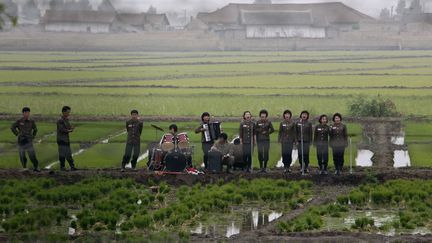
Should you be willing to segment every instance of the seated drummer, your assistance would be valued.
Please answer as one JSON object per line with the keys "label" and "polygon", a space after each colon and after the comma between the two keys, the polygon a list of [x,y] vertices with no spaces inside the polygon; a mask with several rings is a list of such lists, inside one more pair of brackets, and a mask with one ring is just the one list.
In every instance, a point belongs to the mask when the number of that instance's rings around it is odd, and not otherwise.
{"label": "seated drummer", "polygon": [[[169,133],[170,133],[174,136],[174,140],[177,141],[174,143],[178,143],[178,138],[177,136],[178,128],[176,124],[171,124],[169,127]],[[189,168],[193,167],[192,162],[192,156],[190,155],[186,155],[187,163],[187,168]],[[165,154],[164,155],[165,157]]]}
{"label": "seated drummer", "polygon": [[169,132],[176,138],[177,136],[178,128],[176,124],[171,124],[169,127]]}
{"label": "seated drummer", "polygon": [[234,152],[232,144],[228,143],[227,138],[228,140],[228,137],[226,133],[221,133],[218,140],[217,140],[211,148],[210,151],[217,151],[221,153],[222,153],[222,165],[227,165],[227,173],[231,173],[230,170],[232,167],[234,163]]}

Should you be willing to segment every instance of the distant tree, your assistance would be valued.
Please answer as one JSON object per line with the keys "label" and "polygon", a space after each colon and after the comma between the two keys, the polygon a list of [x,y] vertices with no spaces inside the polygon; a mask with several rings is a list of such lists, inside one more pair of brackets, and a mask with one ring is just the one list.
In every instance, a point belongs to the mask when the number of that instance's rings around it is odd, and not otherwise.
{"label": "distant tree", "polygon": [[410,13],[415,14],[419,14],[423,12],[422,7],[420,1],[421,0],[413,0],[411,3],[411,4],[409,8]]}
{"label": "distant tree", "polygon": [[270,0],[255,0],[254,3],[255,4],[272,4],[272,1]]}
{"label": "distant tree", "polygon": [[4,2],[6,3],[0,3],[0,30],[4,28],[3,27],[6,23],[6,21],[10,21],[14,27],[16,25],[18,20],[16,12],[15,15],[11,14],[6,7],[7,6],[13,6],[11,5],[6,5],[8,1]]}
{"label": "distant tree", "polygon": [[157,9],[153,6],[151,5],[147,11],[147,13],[152,14],[157,14]]}
{"label": "distant tree", "polygon": [[405,0],[399,0],[395,11],[397,12],[395,13],[399,16],[403,16],[406,10],[406,4]]}
{"label": "distant tree", "polygon": [[389,20],[391,16],[390,15],[390,10],[387,8],[385,8],[381,10],[380,15],[380,19],[383,20]]}
{"label": "distant tree", "polygon": [[103,0],[103,1],[98,7],[98,11],[109,12],[115,12],[115,9],[110,0]]}
{"label": "distant tree", "polygon": [[350,115],[357,117],[397,117],[401,115],[397,110],[394,102],[389,99],[384,99],[380,96],[373,98],[367,98],[363,96],[359,96],[348,102],[348,108]]}
{"label": "distant tree", "polygon": [[54,10],[63,10],[65,6],[65,4],[63,0],[51,0],[49,4],[49,9]]}

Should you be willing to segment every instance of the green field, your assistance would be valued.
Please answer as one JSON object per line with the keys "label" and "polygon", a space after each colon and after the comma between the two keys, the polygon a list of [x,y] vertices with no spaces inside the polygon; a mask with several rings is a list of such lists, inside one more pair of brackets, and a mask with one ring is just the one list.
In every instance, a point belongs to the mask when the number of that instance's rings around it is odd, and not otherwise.
{"label": "green field", "polygon": [[10,114],[18,113],[24,105],[32,107],[35,114],[57,115],[62,105],[70,105],[75,115],[127,115],[132,108],[138,108],[143,115],[188,116],[198,116],[204,111],[208,111],[217,116],[240,116],[244,110],[251,110],[255,115],[261,108],[267,108],[272,116],[277,116],[288,107],[296,114],[306,108],[315,116],[325,113],[330,114],[336,112],[347,113],[347,102],[357,95],[374,96],[378,95],[393,100],[403,115],[432,116],[432,109],[428,108],[432,100],[432,51],[383,51],[379,52],[365,51],[363,52],[209,52],[179,53],[65,52],[0,52],[0,112]]}
{"label": "green field", "polygon": [[[295,118],[302,109],[310,110],[312,117],[337,112],[347,115],[347,102],[357,95],[372,96],[378,95],[393,100],[403,116],[420,116],[432,118],[432,51],[364,51],[359,52],[175,52],[171,53],[139,52],[0,52],[0,113],[18,115],[23,106],[30,106],[33,114],[56,116],[63,105],[71,105],[73,114],[78,121],[80,116],[110,116],[127,115],[131,109],[138,109],[143,116],[169,116],[175,122],[175,116],[190,116],[197,121],[179,123],[180,130],[188,133],[195,150],[193,160],[196,167],[201,164],[202,153],[198,135],[192,133],[202,111],[208,111],[213,115],[223,117],[240,117],[244,110],[250,110],[255,116],[262,107],[268,109],[271,117],[279,117],[286,108],[293,110]],[[118,167],[124,150],[125,134],[110,138],[108,144],[102,141],[123,131],[123,122],[76,122],[77,130],[72,136],[74,153],[85,147],[84,152],[76,156],[77,164],[83,168]],[[409,122],[405,126],[408,149],[414,166],[430,166],[431,135],[432,128],[430,124]],[[43,167],[57,161],[57,148],[55,142],[55,124],[38,122],[39,132],[35,145],[38,156]],[[9,129],[11,121],[1,121],[0,126],[0,168],[20,167],[13,136]],[[156,136],[150,124],[146,122],[143,137],[142,154],[146,151],[148,143],[160,139],[161,133]],[[357,152],[356,145],[362,140],[360,124],[348,124],[353,143],[353,159]],[[275,167],[280,157],[280,145],[275,143],[277,134],[273,134],[269,167]],[[238,123],[226,123],[222,126],[231,138],[238,133]],[[316,166],[315,149],[311,148],[311,165]],[[159,126],[166,127],[171,123],[156,122]],[[279,121],[275,118],[274,123],[276,128]],[[348,164],[349,154],[347,149],[346,160]],[[258,166],[256,155],[254,165]],[[145,166],[145,160],[138,165]]]}

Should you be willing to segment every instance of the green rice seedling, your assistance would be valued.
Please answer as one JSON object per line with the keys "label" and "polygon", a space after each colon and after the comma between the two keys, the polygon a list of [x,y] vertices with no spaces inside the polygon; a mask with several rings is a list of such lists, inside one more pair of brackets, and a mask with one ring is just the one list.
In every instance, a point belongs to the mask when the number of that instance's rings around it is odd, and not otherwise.
{"label": "green rice seedling", "polygon": [[352,226],[353,229],[358,229],[363,230],[369,228],[374,227],[374,220],[370,218],[366,217],[362,217],[362,218],[355,219],[355,223]]}

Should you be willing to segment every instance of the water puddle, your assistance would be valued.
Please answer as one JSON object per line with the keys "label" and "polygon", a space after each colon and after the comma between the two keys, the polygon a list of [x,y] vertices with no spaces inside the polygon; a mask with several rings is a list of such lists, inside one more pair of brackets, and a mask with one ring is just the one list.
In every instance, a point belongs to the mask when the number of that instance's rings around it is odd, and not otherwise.
{"label": "water puddle", "polygon": [[195,234],[204,235],[212,237],[218,237],[223,236],[228,238],[234,235],[240,234],[240,232],[245,231],[251,231],[256,230],[268,224],[281,217],[283,213],[277,211],[269,210],[264,210],[252,209],[246,210],[236,209],[232,209],[230,213],[226,214],[222,214],[214,215],[210,216],[205,222],[200,222],[195,226],[190,229],[190,233]]}
{"label": "water puddle", "polygon": [[357,166],[364,167],[370,167],[373,165],[372,158],[374,154],[372,151],[368,150],[358,150],[357,156],[355,160]]}
{"label": "water puddle", "polygon": [[397,168],[406,167],[410,167],[411,165],[410,157],[408,151],[406,150],[395,150],[394,153],[394,157],[393,159],[394,163],[394,167]]}
{"label": "water puddle", "polygon": [[[393,236],[397,234],[419,234],[423,235],[432,233],[432,230],[425,227],[421,227],[411,230],[397,230],[392,226],[391,226],[394,221],[399,221],[400,219],[397,211],[389,210],[381,209],[383,210],[354,211],[350,211],[345,217],[338,218],[326,217],[324,218],[325,226],[328,231],[334,231],[346,229],[350,229],[355,224],[355,220],[359,218],[366,217],[374,220],[374,226],[378,229],[377,233],[388,236]],[[384,227],[380,229],[380,227]]]}

